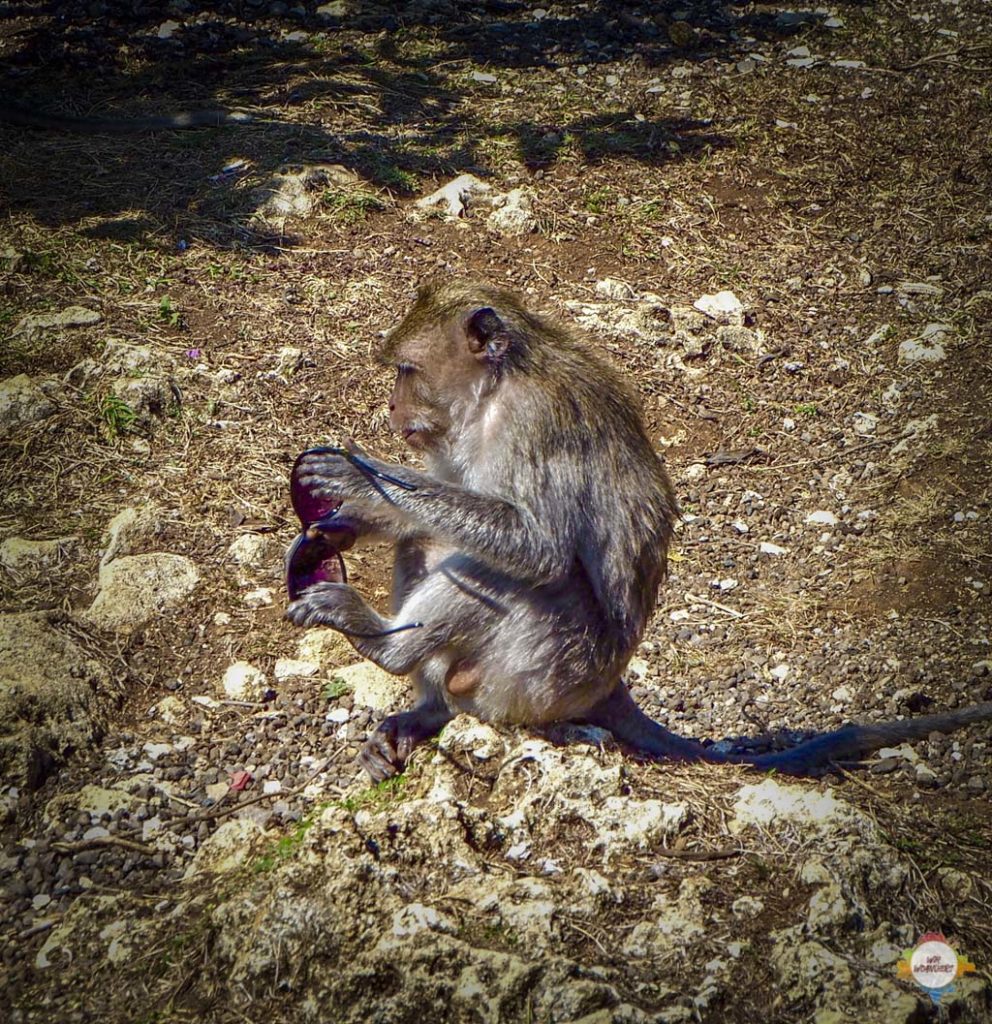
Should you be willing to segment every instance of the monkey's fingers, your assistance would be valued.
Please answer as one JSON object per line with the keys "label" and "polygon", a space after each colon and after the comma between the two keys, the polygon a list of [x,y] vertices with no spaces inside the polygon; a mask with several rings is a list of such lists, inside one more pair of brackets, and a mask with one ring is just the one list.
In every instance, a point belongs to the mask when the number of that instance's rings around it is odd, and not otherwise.
{"label": "monkey's fingers", "polygon": [[332,612],[335,597],[345,584],[323,582],[310,587],[297,599],[288,606],[285,615],[288,620],[301,627],[309,627],[317,625],[334,625],[334,618]]}

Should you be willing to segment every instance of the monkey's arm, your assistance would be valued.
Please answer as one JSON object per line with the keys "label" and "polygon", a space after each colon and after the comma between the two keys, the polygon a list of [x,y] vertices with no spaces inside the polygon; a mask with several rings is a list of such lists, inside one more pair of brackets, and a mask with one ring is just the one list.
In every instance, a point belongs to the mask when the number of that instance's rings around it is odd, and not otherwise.
{"label": "monkey's arm", "polygon": [[362,453],[360,459],[378,473],[402,482],[402,486],[364,471],[345,456],[329,453],[314,453],[301,463],[300,480],[323,497],[352,499],[372,509],[377,515],[394,517],[394,537],[426,532],[470,553],[495,568],[533,584],[547,583],[568,574],[575,557],[575,535],[570,523],[540,518],[540,495],[534,495],[534,512],[523,503],[517,504],[437,480],[428,474],[376,460]]}

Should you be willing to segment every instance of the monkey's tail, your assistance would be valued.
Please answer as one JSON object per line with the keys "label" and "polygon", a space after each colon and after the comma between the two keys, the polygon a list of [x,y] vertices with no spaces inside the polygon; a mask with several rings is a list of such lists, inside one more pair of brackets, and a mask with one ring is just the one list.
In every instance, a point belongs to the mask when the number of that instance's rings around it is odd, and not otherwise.
{"label": "monkey's tail", "polygon": [[694,740],[684,738],[667,730],[643,713],[631,697],[625,685],[620,684],[585,716],[585,721],[607,728],[622,743],[651,756],[674,761],[745,764],[762,769],[773,769],[782,773],[801,776],[835,761],[856,761],[871,752],[885,746],[925,737],[933,732],[947,733],[977,722],[992,720],[992,702],[981,703],[970,707],[908,720],[874,725],[853,725],[816,737],[787,750],[761,755],[721,754]]}

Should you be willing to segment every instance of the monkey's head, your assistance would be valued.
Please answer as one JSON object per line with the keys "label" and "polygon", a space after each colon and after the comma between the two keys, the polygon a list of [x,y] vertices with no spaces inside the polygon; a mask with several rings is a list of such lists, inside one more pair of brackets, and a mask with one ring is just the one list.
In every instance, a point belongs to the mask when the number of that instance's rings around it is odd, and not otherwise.
{"label": "monkey's head", "polygon": [[387,336],[378,354],[381,362],[395,370],[396,375],[389,403],[390,424],[414,449],[427,451],[440,448],[450,433],[461,432],[469,421],[479,414],[481,404],[498,389],[503,378],[523,356],[523,336],[519,317],[526,316],[513,296],[499,290],[476,285],[428,284],[419,288],[416,303],[400,324]]}

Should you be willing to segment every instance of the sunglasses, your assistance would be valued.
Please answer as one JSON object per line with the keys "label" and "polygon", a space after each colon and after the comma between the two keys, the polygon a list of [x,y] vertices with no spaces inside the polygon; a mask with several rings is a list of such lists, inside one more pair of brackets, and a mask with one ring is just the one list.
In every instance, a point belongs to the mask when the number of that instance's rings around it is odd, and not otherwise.
{"label": "sunglasses", "polygon": [[[356,541],[356,532],[353,524],[338,515],[342,503],[341,499],[325,498],[315,493],[300,480],[301,463],[308,456],[318,454],[332,454],[344,457],[368,476],[391,483],[405,490],[415,490],[416,486],[378,470],[359,455],[343,448],[323,446],[306,450],[295,459],[290,482],[291,502],[303,528],[290,547],[286,556],[286,586],[290,599],[295,601],[310,587],[323,582],[342,583],[347,581],[346,569],[341,552],[349,549]],[[418,627],[421,623],[411,623],[367,636],[384,636]]]}
{"label": "sunglasses", "polygon": [[346,582],[347,576],[344,561],[340,552],[351,547],[356,537],[346,522],[336,518],[342,503],[340,499],[322,498],[300,481],[300,465],[307,455],[326,452],[331,449],[309,449],[296,458],[291,474],[290,491],[292,505],[302,525],[302,530],[294,540],[286,555],[286,585],[290,600],[296,600],[309,587],[322,582]]}

